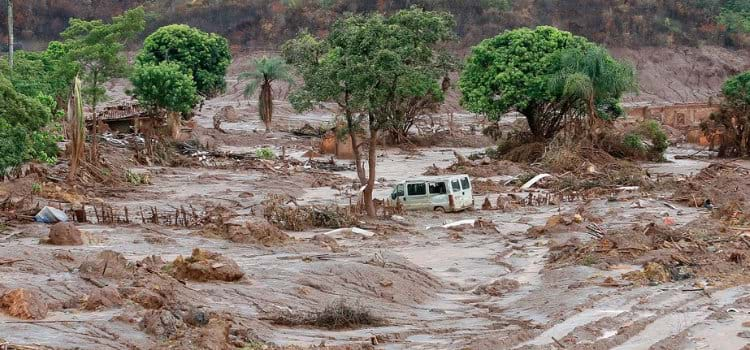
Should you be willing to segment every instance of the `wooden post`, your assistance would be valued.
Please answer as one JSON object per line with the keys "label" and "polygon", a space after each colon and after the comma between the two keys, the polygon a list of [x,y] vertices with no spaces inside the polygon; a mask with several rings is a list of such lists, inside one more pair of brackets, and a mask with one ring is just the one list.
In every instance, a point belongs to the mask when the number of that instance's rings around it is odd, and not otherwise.
{"label": "wooden post", "polygon": [[14,41],[13,18],[14,17],[13,10],[13,0],[8,0],[8,26],[9,56],[9,68],[13,71],[14,61]]}

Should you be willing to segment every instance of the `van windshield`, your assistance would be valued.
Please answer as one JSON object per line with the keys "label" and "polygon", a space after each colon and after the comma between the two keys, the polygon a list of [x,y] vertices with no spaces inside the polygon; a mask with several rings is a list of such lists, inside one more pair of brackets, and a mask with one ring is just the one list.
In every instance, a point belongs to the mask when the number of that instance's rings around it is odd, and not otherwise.
{"label": "van windshield", "polygon": [[432,194],[447,194],[447,187],[445,182],[437,182],[433,183],[429,183],[429,193]]}
{"label": "van windshield", "polygon": [[461,179],[461,184],[464,190],[470,189],[471,188],[469,179],[467,178],[469,177],[465,177]]}

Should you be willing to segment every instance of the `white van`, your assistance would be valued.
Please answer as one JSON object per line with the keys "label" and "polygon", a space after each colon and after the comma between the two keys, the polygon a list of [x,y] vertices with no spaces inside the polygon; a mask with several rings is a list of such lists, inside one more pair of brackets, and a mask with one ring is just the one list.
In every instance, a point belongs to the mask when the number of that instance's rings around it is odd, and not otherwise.
{"label": "white van", "polygon": [[408,210],[432,210],[448,212],[453,212],[474,208],[474,202],[471,182],[468,175],[454,175],[451,176],[421,177],[404,181],[394,186],[393,190],[388,201],[389,205],[395,205],[399,202]]}

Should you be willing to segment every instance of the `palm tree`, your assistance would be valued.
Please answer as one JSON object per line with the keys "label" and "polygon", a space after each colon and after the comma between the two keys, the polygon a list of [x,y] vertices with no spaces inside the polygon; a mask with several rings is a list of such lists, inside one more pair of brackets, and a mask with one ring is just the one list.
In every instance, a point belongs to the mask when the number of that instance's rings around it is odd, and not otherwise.
{"label": "palm tree", "polygon": [[272,120],[273,108],[272,83],[277,80],[284,81],[291,85],[293,82],[289,67],[281,58],[275,57],[265,57],[254,60],[254,70],[244,72],[240,74],[239,79],[250,79],[250,81],[246,86],[244,92],[245,98],[253,95],[260,85],[261,90],[259,98],[259,110],[260,118],[266,126],[266,132],[270,131]]}
{"label": "palm tree", "polygon": [[550,80],[550,88],[552,93],[574,104],[581,105],[592,122],[598,117],[605,119],[608,116],[598,116],[597,107],[613,99],[618,99],[623,93],[633,91],[637,88],[637,83],[634,69],[629,64],[615,60],[603,47],[593,46],[583,50],[577,49],[566,50],[561,53],[554,69],[555,73]]}

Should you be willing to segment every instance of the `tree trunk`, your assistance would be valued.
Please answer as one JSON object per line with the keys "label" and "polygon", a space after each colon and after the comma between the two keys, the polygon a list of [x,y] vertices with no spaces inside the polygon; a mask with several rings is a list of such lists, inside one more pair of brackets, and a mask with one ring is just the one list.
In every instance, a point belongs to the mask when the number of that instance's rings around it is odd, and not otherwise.
{"label": "tree trunk", "polygon": [[354,159],[357,173],[361,185],[367,184],[367,178],[365,174],[364,166],[362,161],[358,145],[358,139],[354,125],[353,117],[350,111],[346,111],[345,116],[347,124],[348,131],[352,145]]}
{"label": "tree trunk", "polygon": [[273,107],[272,92],[270,81],[265,80],[261,88],[261,92],[259,102],[259,110],[261,119],[265,125],[266,129],[266,132],[270,132],[272,120]]}
{"label": "tree trunk", "polygon": [[14,42],[13,19],[13,0],[8,0],[8,18],[9,52],[9,67],[12,71],[14,64]]}
{"label": "tree trunk", "polygon": [[98,76],[98,72],[94,71],[92,84],[93,88],[92,106],[93,120],[94,124],[92,130],[92,144],[90,157],[91,162],[98,163],[98,152],[99,130],[99,118],[96,110],[97,104],[97,96]]}
{"label": "tree trunk", "polygon": [[376,163],[377,161],[376,156],[377,140],[378,130],[371,127],[370,130],[370,135],[368,155],[368,161],[369,173],[367,185],[364,191],[364,199],[367,211],[367,215],[370,217],[376,217],[376,212],[373,199],[373,195],[376,175]]}

